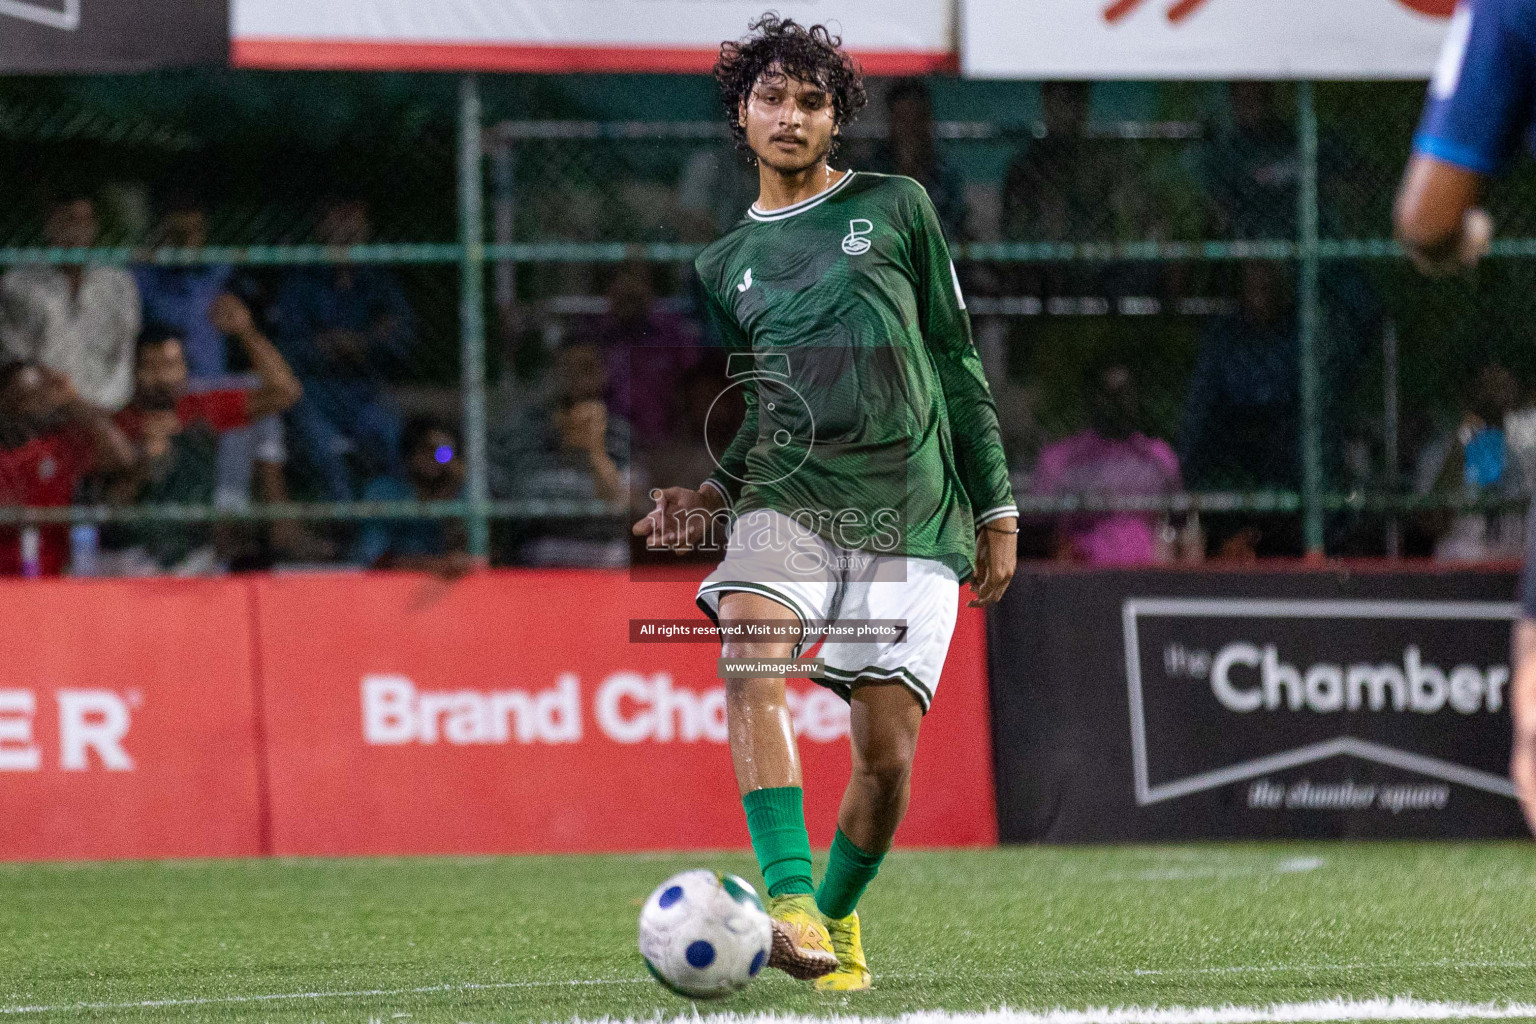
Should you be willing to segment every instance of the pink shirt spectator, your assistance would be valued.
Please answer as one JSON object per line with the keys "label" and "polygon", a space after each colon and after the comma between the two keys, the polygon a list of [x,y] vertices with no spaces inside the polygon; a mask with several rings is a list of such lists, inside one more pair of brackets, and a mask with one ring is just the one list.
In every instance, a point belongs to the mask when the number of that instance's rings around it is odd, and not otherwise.
{"label": "pink shirt spectator", "polygon": [[[1031,492],[1042,496],[1084,494],[1107,496],[1134,496],[1159,495],[1177,492],[1182,486],[1177,456],[1166,442],[1135,433],[1123,439],[1104,438],[1091,429],[1046,446],[1041,453],[1032,479]],[[1117,513],[1085,513],[1067,517],[1060,526],[1076,557],[1092,565],[1145,565],[1155,560],[1155,530],[1158,517],[1152,513],[1121,512]]]}

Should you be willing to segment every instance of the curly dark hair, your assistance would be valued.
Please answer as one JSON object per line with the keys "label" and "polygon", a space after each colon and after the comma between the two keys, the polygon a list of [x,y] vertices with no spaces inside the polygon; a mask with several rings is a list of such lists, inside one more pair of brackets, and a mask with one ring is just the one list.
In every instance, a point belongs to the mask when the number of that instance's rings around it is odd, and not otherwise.
{"label": "curly dark hair", "polygon": [[[843,41],[822,25],[805,26],[770,11],[749,25],[750,36],[743,40],[722,42],[713,74],[721,101],[725,107],[736,148],[755,160],[747,143],[745,127],[738,118],[739,105],[747,99],[760,77],[774,65],[790,78],[820,84],[831,95],[835,122],[840,128],[852,122],[868,101],[859,64],[840,48]],[[839,139],[833,138],[833,153]]]}

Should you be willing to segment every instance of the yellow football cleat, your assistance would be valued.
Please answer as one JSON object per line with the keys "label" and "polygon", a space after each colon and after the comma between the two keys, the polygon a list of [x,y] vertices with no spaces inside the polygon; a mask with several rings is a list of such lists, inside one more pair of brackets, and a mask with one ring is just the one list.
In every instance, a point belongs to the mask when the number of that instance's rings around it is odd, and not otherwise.
{"label": "yellow football cleat", "polygon": [[815,983],[817,991],[832,992],[866,991],[872,988],[872,975],[868,968],[862,947],[860,923],[858,915],[856,911],[841,919],[825,919],[835,955],[840,963],[836,970],[818,979]]}
{"label": "yellow football cleat", "polygon": [[800,980],[819,978],[836,970],[838,963],[828,931],[816,906],[814,898],[811,894],[788,894],[769,898],[768,909],[773,928],[772,945],[767,965],[783,971]]}

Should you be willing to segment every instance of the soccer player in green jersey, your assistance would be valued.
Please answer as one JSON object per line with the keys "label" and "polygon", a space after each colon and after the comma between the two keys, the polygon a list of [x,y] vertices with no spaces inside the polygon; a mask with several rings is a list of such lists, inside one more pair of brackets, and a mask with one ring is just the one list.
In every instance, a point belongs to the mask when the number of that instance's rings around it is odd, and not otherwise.
{"label": "soccer player in green jersey", "polygon": [[747,417],[707,481],[654,493],[658,507],[634,527],[653,546],[683,549],[699,545],[716,513],[732,523],[724,559],[699,589],[698,604],[720,627],[725,659],[795,659],[820,640],[824,675],[812,677],[850,701],[853,766],[824,878],[816,889],[803,810],[802,776],[785,690],[786,667],[758,666],[726,681],[730,749],[752,841],[768,890],[775,932],[771,964],[831,992],[867,989],[873,982],[862,948],[856,902],[877,871],[905,811],[919,725],[932,700],[954,626],[960,583],[970,580],[973,607],[998,601],[1015,571],[1017,520],[997,418],[972,337],[961,291],[932,202],[914,179],[831,168],[836,138],[866,101],[859,69],[827,29],[766,15],[744,41],[723,43],[715,74],[737,143],[758,165],[761,194],[742,220],[696,259],[711,320],[731,351],[733,387],[742,388]]}

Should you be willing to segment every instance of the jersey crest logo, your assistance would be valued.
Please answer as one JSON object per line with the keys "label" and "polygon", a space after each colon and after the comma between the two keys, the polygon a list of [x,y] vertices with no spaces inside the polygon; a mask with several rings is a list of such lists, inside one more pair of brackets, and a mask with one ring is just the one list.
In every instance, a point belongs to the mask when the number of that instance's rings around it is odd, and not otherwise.
{"label": "jersey crest logo", "polygon": [[738,293],[744,293],[752,287],[753,281],[751,268],[747,268],[742,281],[737,286]]}
{"label": "jersey crest logo", "polygon": [[849,232],[841,241],[841,248],[846,254],[854,256],[861,255],[869,251],[872,243],[867,236],[873,232],[874,227],[870,219],[856,218],[849,221]]}

